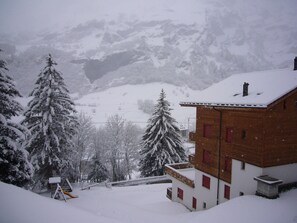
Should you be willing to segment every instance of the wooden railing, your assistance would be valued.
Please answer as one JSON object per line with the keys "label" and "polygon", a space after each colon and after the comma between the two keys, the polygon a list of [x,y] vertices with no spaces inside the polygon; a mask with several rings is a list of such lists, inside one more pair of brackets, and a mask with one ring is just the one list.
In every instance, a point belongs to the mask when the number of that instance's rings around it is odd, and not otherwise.
{"label": "wooden railing", "polygon": [[189,140],[195,142],[196,140],[196,132],[189,132]]}
{"label": "wooden railing", "polygon": [[195,154],[191,154],[188,156],[189,162],[191,165],[195,166]]}
{"label": "wooden railing", "polygon": [[171,200],[172,200],[172,187],[168,187],[170,188],[167,188],[167,192],[166,197]]}
{"label": "wooden railing", "polygon": [[192,168],[192,165],[189,163],[179,163],[181,164],[177,164],[167,165],[165,167],[165,173],[180,181],[189,186],[193,188],[195,187],[194,182],[194,181],[179,173],[177,170],[180,169]]}

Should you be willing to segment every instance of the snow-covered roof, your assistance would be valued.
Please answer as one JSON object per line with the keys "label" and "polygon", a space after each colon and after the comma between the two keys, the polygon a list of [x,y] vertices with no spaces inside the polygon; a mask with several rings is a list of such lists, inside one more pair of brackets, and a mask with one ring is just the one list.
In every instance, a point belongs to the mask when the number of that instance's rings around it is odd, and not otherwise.
{"label": "snow-covered roof", "polygon": [[[200,105],[211,106],[234,107],[246,107],[265,108],[278,99],[297,88],[297,71],[293,71],[288,69],[284,69],[280,70],[276,70],[256,72],[239,74],[233,75],[220,82],[215,84],[204,90],[191,102],[181,102],[181,106],[195,106]],[[243,86],[244,82],[248,83],[248,96],[243,96]]]}

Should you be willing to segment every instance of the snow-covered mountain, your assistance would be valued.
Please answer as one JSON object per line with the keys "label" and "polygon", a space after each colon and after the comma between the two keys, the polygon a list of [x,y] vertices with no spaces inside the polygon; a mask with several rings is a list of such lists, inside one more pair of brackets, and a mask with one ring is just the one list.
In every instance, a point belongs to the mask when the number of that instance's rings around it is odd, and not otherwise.
{"label": "snow-covered mountain", "polygon": [[289,67],[297,53],[297,17],[296,13],[297,5],[294,0],[276,1],[213,0],[209,1],[204,0],[172,1],[164,0],[159,2],[154,0],[155,5],[151,4],[149,8],[134,6],[133,10],[101,15],[96,17],[89,17],[77,25],[63,26],[54,30],[46,30],[42,32],[20,33],[13,35],[0,33],[0,46],[4,51],[10,70],[22,92],[27,93],[31,90],[37,75],[44,64],[44,57],[50,52],[57,61],[71,91],[85,93],[126,84],[141,84],[155,82],[164,82],[179,86],[188,86],[193,89],[202,89],[232,74],[258,70]]}

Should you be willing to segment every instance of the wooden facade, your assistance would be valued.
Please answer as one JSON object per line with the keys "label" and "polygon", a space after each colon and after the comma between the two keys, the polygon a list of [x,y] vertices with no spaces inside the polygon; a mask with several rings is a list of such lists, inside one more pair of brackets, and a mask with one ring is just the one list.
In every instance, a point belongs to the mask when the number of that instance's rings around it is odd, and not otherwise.
{"label": "wooden facade", "polygon": [[293,163],[297,163],[297,88],[291,92],[275,101],[266,108],[244,108],[216,106],[196,105],[196,132],[191,135],[191,140],[194,140],[196,145],[195,156],[191,161],[195,168],[227,182],[231,184],[231,175],[230,160],[234,159],[254,165],[262,168],[288,164]]}

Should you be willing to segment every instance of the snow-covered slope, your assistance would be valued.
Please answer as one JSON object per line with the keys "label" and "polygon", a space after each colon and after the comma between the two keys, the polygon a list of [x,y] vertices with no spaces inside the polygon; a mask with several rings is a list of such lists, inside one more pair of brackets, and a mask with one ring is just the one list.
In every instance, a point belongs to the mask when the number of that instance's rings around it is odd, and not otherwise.
{"label": "snow-covered slope", "polygon": [[92,117],[93,120],[97,126],[99,126],[105,123],[108,117],[117,114],[121,116],[127,120],[139,125],[145,127],[148,119],[150,118],[150,114],[148,114],[139,109],[142,102],[148,101],[155,104],[159,98],[162,89],[164,89],[166,95],[166,99],[170,102],[172,110],[172,115],[179,123],[179,125],[186,127],[195,123],[195,109],[183,108],[178,104],[182,101],[189,100],[189,98],[195,98],[199,91],[195,91],[185,86],[183,87],[176,87],[176,86],[164,83],[149,83],[151,84],[133,85],[125,85],[111,88],[101,91],[85,95],[79,99],[75,100],[76,107],[79,112],[83,112]]}
{"label": "snow-covered slope", "polygon": [[37,223],[41,222],[56,223],[61,223],[70,222],[68,223],[82,222],[95,223],[99,221],[108,223],[112,223],[121,222],[112,219],[97,215],[81,208],[76,208],[71,206],[67,203],[47,198],[11,185],[0,182],[0,195],[1,199],[0,206],[0,222],[7,223],[17,223],[21,222],[26,223]]}
{"label": "snow-covered slope", "polygon": [[58,223],[71,222],[69,223],[96,222],[149,223],[153,222],[188,223],[200,222],[207,223],[219,222],[224,223],[234,222],[249,223],[261,223],[265,222],[274,223],[297,223],[297,189],[281,194],[279,199],[271,200],[254,196],[248,196],[238,197],[206,211],[194,212],[190,212],[182,205],[168,200],[165,195],[166,189],[171,184],[161,184],[141,186],[111,188],[111,189],[100,187],[84,191],[76,190],[72,192],[80,197],[76,199],[71,199],[66,202],[55,200],[32,193],[11,185],[0,182],[0,222],[11,223],[15,223],[22,222],[26,223],[53,222]]}
{"label": "snow-covered slope", "polygon": [[[43,59],[46,54],[52,53],[59,64],[68,85],[72,91],[91,92],[97,89],[105,89],[110,87],[128,84],[139,84],[155,82],[165,82],[180,86],[187,85],[194,89],[202,89],[232,74],[260,70],[289,67],[297,53],[296,9],[297,5],[295,0],[265,0],[257,1],[235,0],[180,0],[138,1],[128,0],[124,2],[120,1],[94,1],[89,0],[84,6],[80,1],[73,1],[79,11],[63,11],[63,14],[77,14],[76,23],[68,23],[64,16],[56,14],[50,18],[58,24],[56,29],[46,29],[41,32],[18,33],[12,36],[0,31],[0,48],[4,48],[11,72],[17,82],[20,89],[26,93],[32,88],[32,84],[43,65]],[[84,19],[78,20],[82,12],[82,7],[88,15]],[[73,9],[74,5],[70,7],[65,6],[65,10]],[[49,19],[43,19],[50,23]],[[58,2],[59,8],[62,3]]]}

